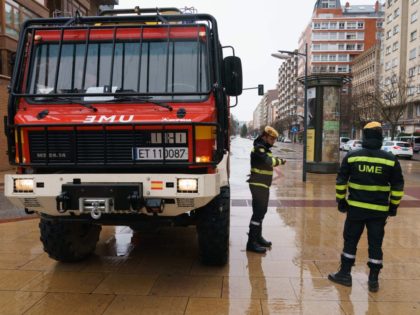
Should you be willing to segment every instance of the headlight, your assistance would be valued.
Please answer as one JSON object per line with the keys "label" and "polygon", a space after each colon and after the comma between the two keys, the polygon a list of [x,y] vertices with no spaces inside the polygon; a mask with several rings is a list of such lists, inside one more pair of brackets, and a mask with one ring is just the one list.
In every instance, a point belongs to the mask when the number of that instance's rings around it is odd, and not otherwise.
{"label": "headlight", "polygon": [[178,179],[177,182],[177,192],[187,192],[194,193],[198,192],[198,180],[196,179]]}
{"label": "headlight", "polygon": [[21,178],[17,179],[14,179],[14,192],[22,193],[25,192],[33,192],[34,188],[34,180],[32,179],[28,179]]}

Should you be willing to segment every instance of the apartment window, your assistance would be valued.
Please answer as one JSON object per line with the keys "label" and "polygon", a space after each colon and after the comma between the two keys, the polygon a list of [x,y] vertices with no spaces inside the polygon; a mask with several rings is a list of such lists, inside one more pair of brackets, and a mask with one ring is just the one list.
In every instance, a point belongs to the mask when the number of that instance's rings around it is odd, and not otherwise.
{"label": "apartment window", "polygon": [[357,44],[356,49],[356,50],[360,50],[359,51],[364,49],[364,45],[362,44]]}
{"label": "apartment window", "polygon": [[411,67],[410,69],[409,67],[408,75],[409,77],[413,77],[414,76],[416,71],[416,67]]}
{"label": "apartment window", "polygon": [[325,72],[323,73],[327,72],[327,68],[328,70],[327,66],[320,66],[319,68],[319,72]]}
{"label": "apartment window", "polygon": [[385,63],[385,70],[387,70],[391,69],[391,62],[389,61]]}
{"label": "apartment window", "polygon": [[399,33],[399,25],[395,25],[393,28],[393,33],[394,35]]}
{"label": "apartment window", "polygon": [[325,62],[328,61],[328,55],[321,55],[321,61]]}
{"label": "apartment window", "polygon": [[411,4],[414,4],[418,2],[418,0],[411,0]]}
{"label": "apartment window", "polygon": [[416,30],[410,33],[410,40],[412,41],[416,40],[417,36],[417,30]]}
{"label": "apartment window", "polygon": [[341,73],[346,72],[348,72],[348,66],[346,65],[338,65],[337,68],[337,72]]}
{"label": "apartment window", "polygon": [[410,50],[409,55],[409,59],[411,60],[416,58],[416,52],[417,50],[418,49],[414,48]]}
{"label": "apartment window", "polygon": [[411,16],[411,23],[413,23],[417,21],[417,11],[416,11],[412,13]]}
{"label": "apartment window", "polygon": [[414,95],[416,91],[416,87],[414,86],[409,86],[408,89],[408,93],[406,93],[410,96]]}
{"label": "apartment window", "polygon": [[377,28],[383,28],[383,22],[377,22],[376,25]]}
{"label": "apartment window", "polygon": [[[416,116],[420,116],[420,105],[417,105],[416,108]],[[419,90],[420,92],[420,89]]]}
{"label": "apartment window", "polygon": [[356,38],[356,33],[347,33],[346,35],[346,39],[349,40],[355,40]]}
{"label": "apartment window", "polygon": [[322,0],[321,3],[321,8],[335,8],[336,6],[336,0]]}
{"label": "apartment window", "polygon": [[387,0],[387,5],[389,8],[392,4],[392,0]]}
{"label": "apartment window", "polygon": [[329,25],[330,29],[337,29],[337,23],[335,22],[330,22],[330,27]]}
{"label": "apartment window", "polygon": [[398,8],[394,10],[394,18],[397,18],[400,14],[400,9]]}
{"label": "apartment window", "polygon": [[322,22],[321,25],[321,29],[328,29],[329,25],[329,23],[327,22]]}
{"label": "apartment window", "polygon": [[321,25],[320,23],[313,23],[313,29],[320,29]]}
{"label": "apartment window", "polygon": [[392,61],[392,67],[394,68],[398,66],[398,59],[397,58],[393,58]]}
{"label": "apartment window", "polygon": [[312,58],[313,61],[315,62],[320,61],[320,55],[313,55]]}
{"label": "apartment window", "polygon": [[346,50],[355,50],[356,49],[356,45],[352,44],[347,44],[346,46]]}
{"label": "apartment window", "polygon": [[328,68],[328,72],[330,72],[335,73],[335,69],[336,71],[335,66],[329,66]]}
{"label": "apartment window", "polygon": [[339,29],[345,29],[345,23],[343,22],[339,22]]}
{"label": "apartment window", "polygon": [[14,1],[10,0],[7,0],[5,4],[5,14],[6,34],[17,39],[19,34],[21,24],[28,19],[38,17]]}
{"label": "apartment window", "polygon": [[389,30],[387,32],[387,37],[385,38],[390,39],[391,38],[392,32],[393,31]]}
{"label": "apartment window", "polygon": [[397,41],[398,42],[394,42],[392,46],[392,50],[394,51],[398,50],[399,46],[399,42]]}
{"label": "apartment window", "polygon": [[345,50],[345,45],[343,44],[339,44],[338,46],[338,50]]}
{"label": "apartment window", "polygon": [[364,22],[358,22],[357,25],[358,30],[359,29],[363,29],[364,27]]}
{"label": "apartment window", "polygon": [[387,55],[391,53],[391,46],[387,46],[386,49],[385,54],[386,52],[386,56]]}
{"label": "apartment window", "polygon": [[388,25],[392,20],[392,14],[390,14],[387,16],[387,20],[386,18]]}
{"label": "apartment window", "polygon": [[348,61],[348,55],[346,54],[341,54],[339,55],[338,56],[338,61],[343,62]]}
{"label": "apartment window", "polygon": [[336,61],[336,55],[329,55],[329,61],[332,62]]}
{"label": "apartment window", "polygon": [[356,29],[357,26],[356,22],[347,22],[347,29]]}

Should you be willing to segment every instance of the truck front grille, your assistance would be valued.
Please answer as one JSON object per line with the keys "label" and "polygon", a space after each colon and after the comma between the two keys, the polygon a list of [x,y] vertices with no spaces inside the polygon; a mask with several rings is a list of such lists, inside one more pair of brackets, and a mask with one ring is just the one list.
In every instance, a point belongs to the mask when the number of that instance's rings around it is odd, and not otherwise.
{"label": "truck front grille", "polygon": [[[162,143],[154,143],[151,135],[152,131],[140,130],[93,130],[91,131],[74,129],[76,130],[62,131],[55,130],[45,131],[29,131],[28,134],[31,163],[40,164],[58,164],[97,165],[116,165],[141,164],[141,161],[135,161],[133,157],[133,148],[140,147],[163,147]],[[182,144],[176,144],[166,143],[164,147],[187,147],[188,143]],[[165,131],[153,131],[156,133],[165,133]],[[165,139],[163,135],[158,139]],[[187,130],[181,130],[185,132],[188,134]]]}

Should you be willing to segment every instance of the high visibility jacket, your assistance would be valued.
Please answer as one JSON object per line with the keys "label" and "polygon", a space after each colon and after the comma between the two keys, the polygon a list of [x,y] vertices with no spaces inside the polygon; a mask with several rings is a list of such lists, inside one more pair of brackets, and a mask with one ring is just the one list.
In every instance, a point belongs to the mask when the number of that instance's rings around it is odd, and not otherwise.
{"label": "high visibility jacket", "polygon": [[270,146],[259,136],[254,142],[254,146],[251,152],[251,173],[250,177],[248,181],[250,185],[258,186],[269,189],[270,185],[271,187],[273,172],[273,167],[278,166],[281,162],[281,160],[273,156],[272,152],[269,150]]}
{"label": "high visibility jacket", "polygon": [[350,152],[343,160],[336,179],[336,197],[337,201],[346,198],[347,189],[349,193],[347,200],[351,210],[358,211],[368,216],[377,217],[387,216],[390,204],[398,206],[403,195],[404,181],[401,168],[397,158],[390,153],[380,150],[362,148],[362,149]]}

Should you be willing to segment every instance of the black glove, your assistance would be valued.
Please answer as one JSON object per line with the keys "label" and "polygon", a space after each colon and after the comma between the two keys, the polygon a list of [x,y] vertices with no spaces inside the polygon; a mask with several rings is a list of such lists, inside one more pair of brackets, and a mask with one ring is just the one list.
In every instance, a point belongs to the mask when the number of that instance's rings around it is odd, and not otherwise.
{"label": "black glove", "polygon": [[284,165],[286,162],[286,160],[279,158],[277,158],[278,162],[280,165]]}
{"label": "black glove", "polygon": [[349,210],[349,206],[347,200],[345,199],[340,199],[338,202],[338,210],[343,213],[345,213]]}
{"label": "black glove", "polygon": [[393,217],[397,215],[397,210],[398,206],[393,204],[392,203],[389,207],[389,216],[392,216]]}

